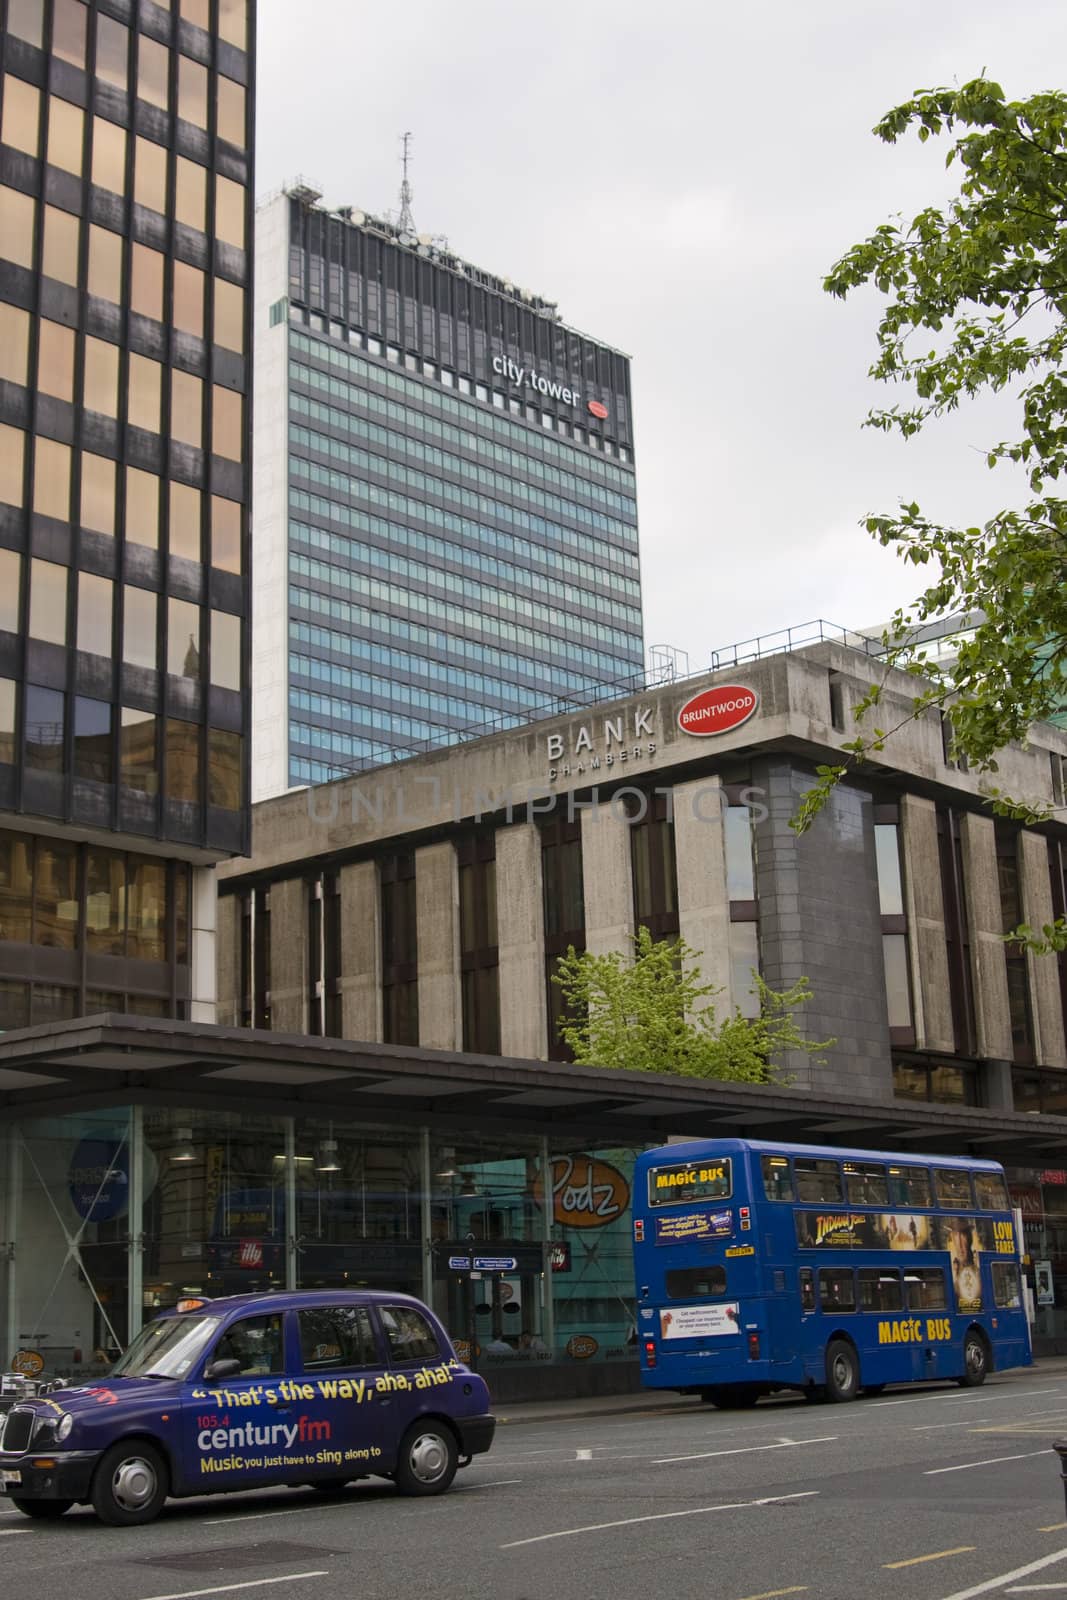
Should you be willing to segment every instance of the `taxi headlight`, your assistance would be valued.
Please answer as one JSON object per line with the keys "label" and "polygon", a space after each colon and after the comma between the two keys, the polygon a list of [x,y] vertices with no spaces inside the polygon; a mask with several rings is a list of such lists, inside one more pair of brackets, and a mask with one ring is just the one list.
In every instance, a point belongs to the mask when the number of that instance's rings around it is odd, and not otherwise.
{"label": "taxi headlight", "polygon": [[72,1432],[74,1425],[74,1417],[70,1414],[64,1414],[58,1422],[55,1431],[55,1436],[58,1442],[62,1442],[66,1440]]}

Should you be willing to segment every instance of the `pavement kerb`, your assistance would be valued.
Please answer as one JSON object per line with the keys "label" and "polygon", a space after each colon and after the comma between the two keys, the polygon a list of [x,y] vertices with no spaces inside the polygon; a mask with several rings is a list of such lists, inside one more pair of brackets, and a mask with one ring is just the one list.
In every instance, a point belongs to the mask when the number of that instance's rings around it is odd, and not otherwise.
{"label": "pavement kerb", "polygon": [[[561,1400],[530,1401],[494,1406],[499,1427],[533,1423],[576,1420],[668,1410],[681,1412],[700,1407],[702,1403],[697,1397],[680,1395],[668,1390],[651,1390],[643,1393]],[[1015,1379],[1022,1380],[1034,1376],[1048,1377],[1067,1374],[1067,1356],[1053,1356],[1036,1360],[1030,1368],[1012,1369]]]}

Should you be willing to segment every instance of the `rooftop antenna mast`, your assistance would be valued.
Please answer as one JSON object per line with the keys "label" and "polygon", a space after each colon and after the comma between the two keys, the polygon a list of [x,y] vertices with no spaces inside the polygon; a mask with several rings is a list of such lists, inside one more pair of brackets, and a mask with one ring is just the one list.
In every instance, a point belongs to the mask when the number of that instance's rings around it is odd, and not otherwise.
{"label": "rooftop antenna mast", "polygon": [[400,211],[397,226],[401,237],[408,236],[415,238],[415,225],[411,206],[413,191],[408,176],[412,135],[408,130],[401,135],[402,151],[402,168],[403,174],[400,192]]}

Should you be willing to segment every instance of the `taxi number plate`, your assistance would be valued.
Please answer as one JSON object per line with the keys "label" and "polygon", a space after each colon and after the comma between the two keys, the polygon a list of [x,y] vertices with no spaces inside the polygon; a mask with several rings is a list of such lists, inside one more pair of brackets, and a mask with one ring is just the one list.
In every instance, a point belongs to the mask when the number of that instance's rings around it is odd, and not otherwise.
{"label": "taxi number plate", "polygon": [[0,1472],[0,1483],[5,1484],[21,1484],[21,1472],[16,1470],[4,1470]]}

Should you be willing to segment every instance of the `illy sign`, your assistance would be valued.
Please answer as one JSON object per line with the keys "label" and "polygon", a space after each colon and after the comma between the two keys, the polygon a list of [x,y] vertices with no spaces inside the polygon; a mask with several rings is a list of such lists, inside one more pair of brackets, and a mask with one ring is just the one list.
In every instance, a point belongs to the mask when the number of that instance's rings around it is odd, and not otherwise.
{"label": "illy sign", "polygon": [[759,693],[750,688],[733,684],[715,686],[692,697],[680,708],[677,720],[681,732],[700,737],[719,735],[739,727],[755,714],[759,705]]}

